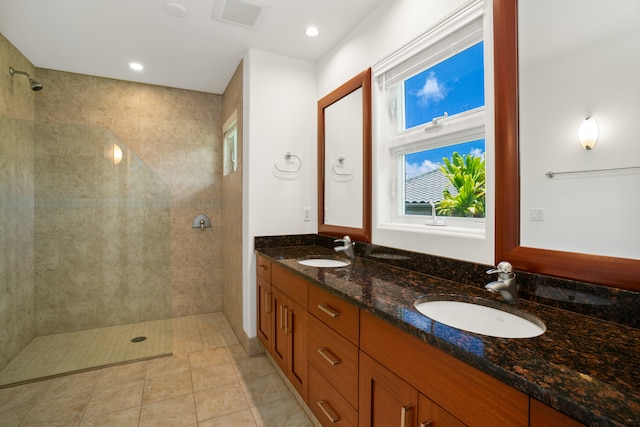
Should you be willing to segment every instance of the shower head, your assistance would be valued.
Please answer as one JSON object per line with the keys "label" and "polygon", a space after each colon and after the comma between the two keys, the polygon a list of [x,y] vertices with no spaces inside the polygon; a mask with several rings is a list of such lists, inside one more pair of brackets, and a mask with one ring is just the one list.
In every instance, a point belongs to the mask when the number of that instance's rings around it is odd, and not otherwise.
{"label": "shower head", "polygon": [[27,72],[16,70],[12,67],[10,67],[9,72],[10,70],[10,75],[13,76],[16,74],[20,74],[25,75],[29,78],[30,86],[33,91],[40,91],[43,89],[43,85],[38,82],[34,81],[31,76]]}

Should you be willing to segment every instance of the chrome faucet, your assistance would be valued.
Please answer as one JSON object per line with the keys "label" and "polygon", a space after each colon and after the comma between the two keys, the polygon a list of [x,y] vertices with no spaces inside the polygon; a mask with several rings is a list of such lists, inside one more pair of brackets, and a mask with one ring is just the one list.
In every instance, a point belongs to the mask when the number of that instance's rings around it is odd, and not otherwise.
{"label": "chrome faucet", "polygon": [[484,287],[491,292],[500,292],[501,295],[504,301],[508,303],[514,304],[518,302],[518,289],[515,278],[517,276],[513,272],[513,267],[509,262],[503,261],[498,264],[496,268],[488,270],[486,274],[491,274],[498,273],[498,280],[491,282]]}
{"label": "chrome faucet", "polygon": [[337,239],[333,241],[336,243],[342,243],[344,246],[338,246],[333,249],[337,252],[345,252],[349,259],[353,260],[355,258],[355,254],[354,250],[355,242],[352,242],[349,236],[345,236],[341,239]]}

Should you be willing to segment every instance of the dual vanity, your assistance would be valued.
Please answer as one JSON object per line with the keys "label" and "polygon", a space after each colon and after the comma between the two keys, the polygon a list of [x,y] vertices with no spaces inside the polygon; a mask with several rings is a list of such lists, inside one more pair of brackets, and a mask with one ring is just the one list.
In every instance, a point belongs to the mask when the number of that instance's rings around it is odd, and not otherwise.
{"label": "dual vanity", "polygon": [[[355,259],[334,251],[333,239],[315,235],[256,238],[258,336],[269,353],[322,425],[349,426],[507,426],[640,425],[640,330],[630,327],[529,300],[526,289],[516,305],[503,302],[500,294],[487,292],[485,285],[496,278],[486,274],[487,267],[468,263],[468,271],[446,277],[441,273],[458,262],[368,244],[356,245]],[[608,300],[596,295],[592,300],[577,291],[585,300],[579,302],[617,305],[615,294]],[[533,285],[549,293],[550,284],[536,277]]]}

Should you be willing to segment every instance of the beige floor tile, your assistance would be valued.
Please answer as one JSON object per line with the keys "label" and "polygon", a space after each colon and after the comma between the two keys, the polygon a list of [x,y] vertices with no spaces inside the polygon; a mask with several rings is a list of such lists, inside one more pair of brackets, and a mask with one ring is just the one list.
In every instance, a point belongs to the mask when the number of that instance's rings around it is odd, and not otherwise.
{"label": "beige floor tile", "polygon": [[147,361],[140,361],[142,362],[137,362],[104,368],[96,386],[96,392],[113,387],[115,385],[122,385],[130,383],[134,383],[139,381],[144,380],[146,371]]}
{"label": "beige floor tile", "polygon": [[251,408],[252,413],[259,427],[313,427],[313,425],[295,399],[291,396],[290,398],[282,399]]}
{"label": "beige floor tile", "polygon": [[257,355],[259,356],[247,357],[234,360],[234,365],[239,377],[246,380],[268,375],[275,374],[276,372],[272,365],[264,355]]}
{"label": "beige floor tile", "polygon": [[290,397],[292,397],[290,392],[277,373],[273,374],[254,378],[247,379],[241,378],[241,384],[250,407],[258,406],[267,403]]}
{"label": "beige floor tile", "polygon": [[242,410],[248,409],[249,407],[239,384],[231,384],[194,393],[195,398],[197,415],[199,422],[229,414]]}
{"label": "beige floor tile", "polygon": [[236,412],[212,419],[206,420],[198,423],[198,427],[256,427],[257,425],[250,409],[240,411]]}
{"label": "beige floor tile", "polygon": [[67,426],[74,426],[79,423],[86,407],[89,396],[84,394],[70,395],[52,399],[41,402],[38,401],[29,411],[20,425],[22,427],[44,426],[48,427]]}
{"label": "beige floor tile", "polygon": [[74,394],[84,394],[88,397],[91,395],[101,374],[100,370],[91,371],[62,377],[49,380],[45,389],[39,398],[39,401],[42,401],[63,396]]}
{"label": "beige floor tile", "polygon": [[4,389],[0,389],[0,420],[0,424],[4,427],[11,427],[18,426],[21,421],[38,398],[48,383],[48,381],[43,381]]}
{"label": "beige floor tile", "polygon": [[210,366],[229,363],[231,362],[231,358],[227,349],[223,347],[224,348],[210,349],[194,352],[189,353],[189,358],[191,366]]}
{"label": "beige floor tile", "polygon": [[85,414],[86,418],[91,418],[119,410],[140,406],[142,399],[144,380],[131,383],[127,383],[123,385],[115,385],[108,388],[96,389],[89,402]]}
{"label": "beige floor tile", "polygon": [[195,393],[206,389],[218,387],[231,384],[238,384],[238,379],[231,363],[207,366],[205,365],[200,365],[192,366],[191,371],[191,375],[193,383],[193,389]]}
{"label": "beige floor tile", "polygon": [[140,408],[136,407],[108,413],[90,418],[83,418],[79,426],[80,427],[137,427],[139,422]]}
{"label": "beige floor tile", "polygon": [[164,427],[178,427],[189,426],[197,422],[193,394],[190,394],[152,403],[143,404],[140,414],[140,427]]}
{"label": "beige floor tile", "polygon": [[185,372],[189,372],[190,368],[188,355],[174,356],[171,356],[154,359],[147,362],[146,377],[147,379],[169,374],[176,374]]}
{"label": "beige floor tile", "polygon": [[176,373],[171,373],[146,379],[144,384],[143,403],[154,402],[193,393],[192,381],[190,372],[188,371],[179,371]]}
{"label": "beige floor tile", "polygon": [[41,394],[49,382],[47,381],[43,381],[2,389],[0,389],[0,413],[10,410],[17,405],[32,405]]}

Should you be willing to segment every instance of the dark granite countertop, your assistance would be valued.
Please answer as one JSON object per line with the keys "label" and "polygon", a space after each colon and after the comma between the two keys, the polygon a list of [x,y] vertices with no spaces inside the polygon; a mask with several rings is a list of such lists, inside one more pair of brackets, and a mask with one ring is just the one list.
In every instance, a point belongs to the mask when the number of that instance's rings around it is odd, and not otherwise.
{"label": "dark granite countertop", "polygon": [[339,256],[333,250],[320,246],[263,247],[255,250],[286,268],[303,276],[309,281],[392,324],[402,330],[444,351],[566,414],[588,425],[605,426],[640,426],[640,330],[521,299],[516,309],[539,317],[548,329],[543,335],[534,338],[520,339],[497,338],[466,332],[432,321],[418,312],[412,303],[421,296],[458,295],[487,300],[500,301],[498,297],[479,288],[393,266],[367,258],[356,257],[351,266],[338,268],[320,268],[304,266],[295,261],[300,258],[318,256],[335,258]]}

